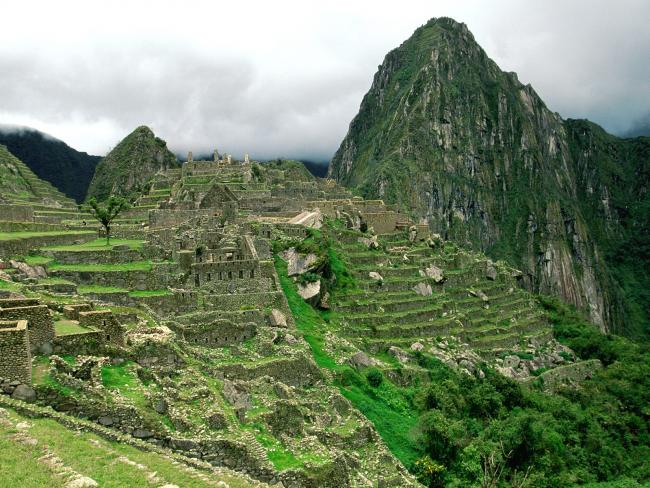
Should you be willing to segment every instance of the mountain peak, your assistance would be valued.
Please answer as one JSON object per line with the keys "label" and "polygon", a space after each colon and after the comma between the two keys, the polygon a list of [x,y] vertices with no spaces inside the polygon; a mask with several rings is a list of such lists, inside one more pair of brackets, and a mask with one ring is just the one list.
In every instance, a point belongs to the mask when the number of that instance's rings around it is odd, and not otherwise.
{"label": "mountain peak", "polygon": [[148,127],[143,125],[138,127],[117,144],[102,160],[99,164],[89,188],[87,196],[103,200],[112,195],[119,195],[129,197],[141,189],[144,184],[157,172],[178,165],[177,158],[168,149],[165,141],[155,136],[154,132]]}

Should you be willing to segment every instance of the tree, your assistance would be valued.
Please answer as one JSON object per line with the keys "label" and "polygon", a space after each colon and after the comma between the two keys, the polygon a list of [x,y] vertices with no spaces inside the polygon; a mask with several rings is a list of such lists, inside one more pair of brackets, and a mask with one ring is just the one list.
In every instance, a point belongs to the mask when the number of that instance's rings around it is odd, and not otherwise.
{"label": "tree", "polygon": [[124,198],[113,196],[111,196],[105,204],[99,204],[94,197],[87,202],[88,209],[96,220],[100,222],[104,228],[106,233],[106,241],[107,247],[110,243],[110,237],[111,223],[119,214],[122,211],[129,208],[129,203]]}

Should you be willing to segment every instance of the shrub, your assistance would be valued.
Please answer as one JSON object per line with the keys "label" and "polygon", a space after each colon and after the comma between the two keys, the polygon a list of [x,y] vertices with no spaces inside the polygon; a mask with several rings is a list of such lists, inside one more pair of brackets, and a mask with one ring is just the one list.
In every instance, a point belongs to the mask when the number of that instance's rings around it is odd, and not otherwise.
{"label": "shrub", "polygon": [[366,374],[366,378],[370,386],[374,388],[380,386],[383,381],[383,375],[381,371],[377,368],[370,368]]}

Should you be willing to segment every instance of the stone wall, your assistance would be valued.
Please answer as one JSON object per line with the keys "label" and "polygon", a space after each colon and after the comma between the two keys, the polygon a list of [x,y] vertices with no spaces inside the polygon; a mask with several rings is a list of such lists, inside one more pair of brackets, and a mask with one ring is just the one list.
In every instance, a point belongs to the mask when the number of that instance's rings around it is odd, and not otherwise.
{"label": "stone wall", "polygon": [[31,358],[29,340],[26,320],[2,320],[0,323],[0,377],[6,378],[27,383],[31,383]]}
{"label": "stone wall", "polygon": [[3,221],[20,222],[32,222],[34,219],[34,214],[32,206],[22,205],[0,204],[0,215]]}
{"label": "stone wall", "polygon": [[48,309],[46,305],[36,305],[32,306],[9,308],[4,308],[0,309],[0,320],[8,321],[26,320],[28,324],[28,334],[31,353],[37,352],[44,344],[51,343],[55,336],[53,321]]}
{"label": "stone wall", "polygon": [[11,308],[38,305],[39,303],[38,299],[34,298],[4,298],[0,300],[0,308]]}
{"label": "stone wall", "polygon": [[79,325],[86,327],[100,330],[104,333],[102,338],[104,342],[113,344],[119,346],[124,346],[124,336],[125,332],[124,328],[117,320],[110,310],[98,310],[94,311],[79,312]]}
{"label": "stone wall", "polygon": [[95,355],[101,352],[104,344],[103,339],[104,334],[103,331],[94,331],[58,336],[53,340],[52,346],[54,354],[61,355],[67,354],[78,355]]}
{"label": "stone wall", "polygon": [[381,234],[394,232],[396,228],[399,214],[391,211],[377,212],[369,212],[361,211],[362,220],[366,224],[368,228],[372,227],[377,234]]}
{"label": "stone wall", "polygon": [[221,347],[241,344],[243,342],[253,337],[257,334],[257,327],[255,323],[235,323],[225,319],[195,326],[186,327],[179,331],[185,340],[192,344],[196,344],[207,347]]}
{"label": "stone wall", "polygon": [[153,209],[149,211],[149,227],[153,228],[174,227],[186,222],[196,217],[212,215],[213,211],[209,209],[194,210],[196,209],[186,210],[160,209]]}
{"label": "stone wall", "polygon": [[36,236],[0,241],[0,256],[5,257],[16,255],[21,255],[28,254],[30,250],[46,246],[65,245],[73,244],[77,241],[81,241],[85,242],[96,239],[97,235],[96,231],[83,231],[83,233],[77,232],[68,234]]}
{"label": "stone wall", "polygon": [[195,286],[202,286],[207,285],[211,282],[221,282],[235,280],[258,280],[260,276],[259,260],[238,260],[236,261],[223,261],[194,263],[191,267],[191,272]]}
{"label": "stone wall", "polygon": [[80,285],[93,285],[110,286],[124,288],[130,290],[145,290],[160,289],[169,286],[178,286],[178,280],[172,271],[165,271],[164,268],[159,270],[147,271],[134,270],[122,271],[85,272],[62,270],[56,270],[51,272],[52,276],[72,281]]}
{"label": "stone wall", "polygon": [[44,250],[40,252],[41,255],[52,258],[57,262],[61,264],[76,264],[80,263],[89,264],[110,264],[121,263],[129,261],[139,261],[145,259],[144,253],[139,250],[131,249],[120,251],[114,250],[106,251],[108,250],[94,251],[90,250],[78,251],[52,251]]}

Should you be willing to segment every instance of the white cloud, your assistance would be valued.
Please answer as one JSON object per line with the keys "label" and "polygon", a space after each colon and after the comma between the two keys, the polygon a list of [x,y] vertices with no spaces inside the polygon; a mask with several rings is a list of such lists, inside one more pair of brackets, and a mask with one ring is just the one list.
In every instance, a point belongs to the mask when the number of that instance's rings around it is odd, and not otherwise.
{"label": "white cloud", "polygon": [[413,1],[334,1],[321,4],[293,1],[279,2],[137,1],[86,1],[32,2],[24,0],[3,5],[3,28],[0,32],[0,122],[28,125],[52,134],[80,150],[102,154],[138,125],[147,124],[176,151],[209,151],[214,147],[237,154],[247,151],[260,158],[281,156],[326,159],[336,150],[383,56],[430,18],[445,15],[466,23],[486,50],[504,69],[518,72],[522,81],[531,83],[552,108],[566,117],[590,117],[610,130],[621,131],[650,110],[650,35],[646,28],[650,5],[641,0],[605,1]]}

